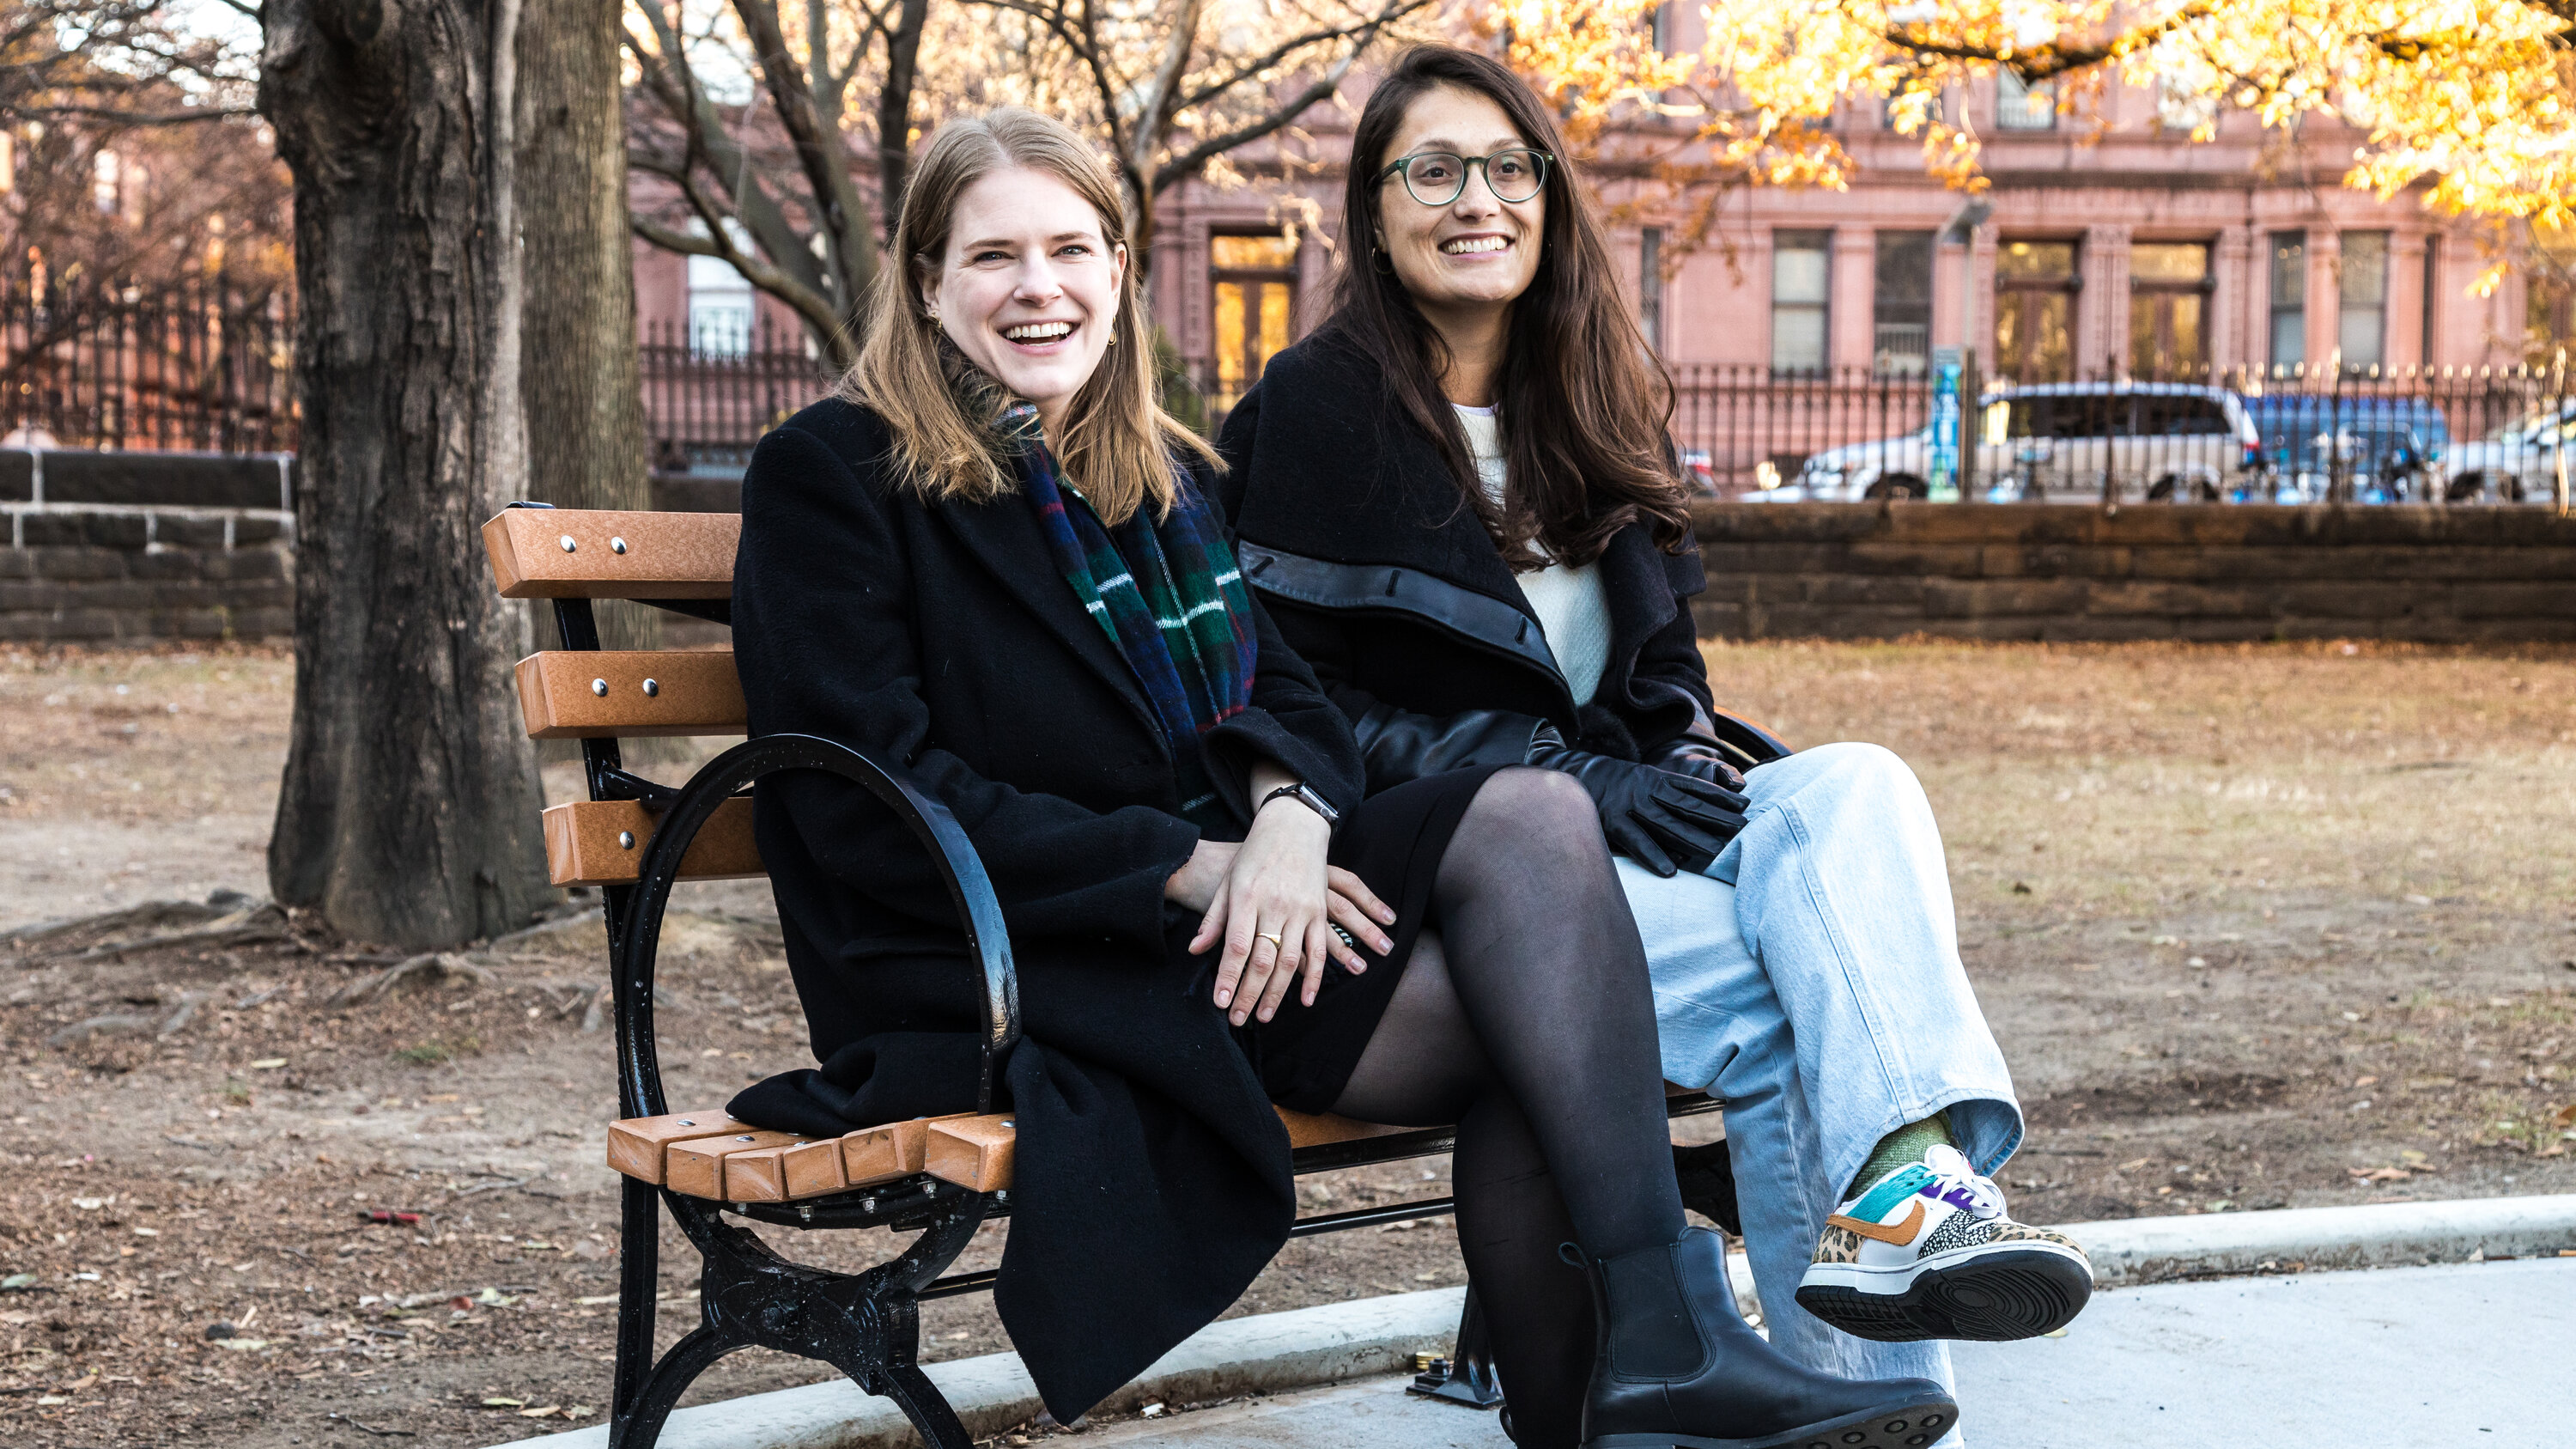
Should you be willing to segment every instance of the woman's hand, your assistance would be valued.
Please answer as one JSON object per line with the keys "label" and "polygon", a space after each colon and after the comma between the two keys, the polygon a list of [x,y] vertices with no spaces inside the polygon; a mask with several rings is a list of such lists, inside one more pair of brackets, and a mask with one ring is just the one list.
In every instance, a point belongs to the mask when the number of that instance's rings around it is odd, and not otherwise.
{"label": "woman's hand", "polygon": [[1318,815],[1292,799],[1262,809],[1241,846],[1202,845],[1167,885],[1166,896],[1183,904],[1196,904],[1197,889],[1210,871],[1221,875],[1209,893],[1201,925],[1189,948],[1199,954],[1224,941],[1212,999],[1238,1027],[1253,1017],[1270,1021],[1292,983],[1302,982],[1301,1001],[1313,1004],[1326,960],[1336,960],[1355,973],[1365,970],[1365,961],[1332,933],[1335,923],[1382,954],[1394,944],[1382,928],[1396,916],[1354,873],[1325,864],[1331,829]]}

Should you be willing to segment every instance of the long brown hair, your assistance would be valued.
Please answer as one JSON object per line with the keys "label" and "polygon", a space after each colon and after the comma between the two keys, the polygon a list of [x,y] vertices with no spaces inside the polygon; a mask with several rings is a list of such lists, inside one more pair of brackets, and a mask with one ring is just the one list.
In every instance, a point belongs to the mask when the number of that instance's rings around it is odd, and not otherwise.
{"label": "long brown hair", "polygon": [[[1402,54],[1371,95],[1354,130],[1331,315],[1323,325],[1376,362],[1394,399],[1435,439],[1469,506],[1478,513],[1515,569],[1530,570],[1548,561],[1529,545],[1535,539],[1554,561],[1577,566],[1596,561],[1616,531],[1643,517],[1660,547],[1679,553],[1691,537],[1684,490],[1670,463],[1669,429],[1673,412],[1672,383],[1621,298],[1597,206],[1566,163],[1566,143],[1553,115],[1509,69],[1484,55],[1448,46],[1421,46]],[[1374,244],[1387,187],[1376,182],[1413,100],[1443,85],[1483,96],[1502,109],[1526,143],[1559,158],[1547,171],[1542,253],[1529,288],[1512,304],[1506,356],[1498,377],[1498,415],[1507,463],[1507,492],[1501,508],[1491,506],[1475,476],[1462,427],[1438,387],[1450,354]]]}
{"label": "long brown hair", "polygon": [[[1010,494],[1019,487],[1001,454],[995,420],[1014,399],[963,356],[927,312],[919,286],[944,263],[958,199],[977,181],[997,170],[1019,166],[1057,176],[1098,214],[1104,243],[1120,245],[1126,234],[1118,185],[1107,168],[1071,128],[1030,110],[1006,107],[943,125],[911,173],[891,246],[876,281],[859,358],[838,384],[837,395],[875,410],[890,426],[898,475],[928,499],[980,502]],[[1175,452],[1220,466],[1211,447],[1157,404],[1152,372],[1151,335],[1134,266],[1122,275],[1108,350],[1068,406],[1062,433],[1047,440],[1060,466],[1106,523],[1120,524],[1148,501],[1160,517],[1176,496]]]}

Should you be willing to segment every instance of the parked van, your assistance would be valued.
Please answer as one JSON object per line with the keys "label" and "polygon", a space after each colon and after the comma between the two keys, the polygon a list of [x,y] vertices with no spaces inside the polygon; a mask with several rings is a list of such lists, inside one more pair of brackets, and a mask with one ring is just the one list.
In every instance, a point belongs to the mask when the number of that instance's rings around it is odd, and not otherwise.
{"label": "parked van", "polygon": [[[2261,437],[2239,397],[2225,389],[2197,385],[2117,382],[2046,384],[2002,389],[1990,394],[1966,422],[1975,452],[1975,482],[1982,497],[1996,502],[2066,500],[2217,501],[2242,473],[2261,464]],[[1925,497],[1929,493],[1930,435],[1928,427],[1906,435],[1828,449],[1808,457],[1795,482],[1757,497],[1772,501],[1848,501]]]}

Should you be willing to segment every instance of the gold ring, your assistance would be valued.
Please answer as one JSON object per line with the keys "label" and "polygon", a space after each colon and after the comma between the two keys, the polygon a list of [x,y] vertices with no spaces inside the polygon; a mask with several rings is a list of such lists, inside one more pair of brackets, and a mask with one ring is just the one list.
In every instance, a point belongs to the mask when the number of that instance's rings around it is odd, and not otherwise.
{"label": "gold ring", "polygon": [[1282,933],[1256,933],[1257,939],[1266,940],[1273,944],[1274,948],[1284,948],[1284,932]]}

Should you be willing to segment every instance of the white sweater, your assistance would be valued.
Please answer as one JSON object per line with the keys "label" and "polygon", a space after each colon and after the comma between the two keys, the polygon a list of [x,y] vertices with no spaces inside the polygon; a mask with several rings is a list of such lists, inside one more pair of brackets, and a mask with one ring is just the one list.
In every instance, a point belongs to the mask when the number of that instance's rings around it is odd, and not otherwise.
{"label": "white sweater", "polygon": [[[1551,564],[1537,571],[1518,574],[1517,580],[1579,705],[1590,704],[1606,666],[1610,639],[1610,621],[1597,564],[1574,568]],[[1499,505],[1504,496],[1507,475],[1495,409],[1452,404],[1462,424],[1481,481],[1489,498]]]}

